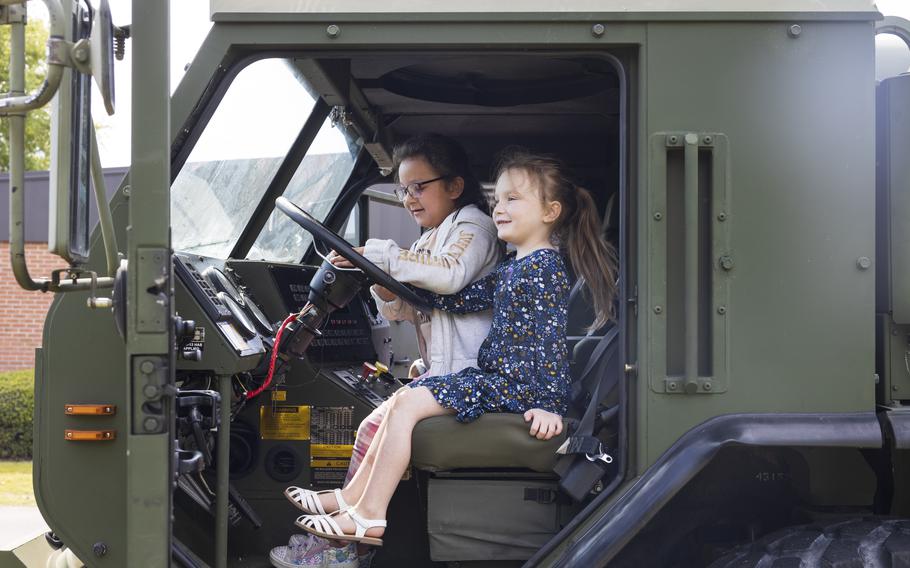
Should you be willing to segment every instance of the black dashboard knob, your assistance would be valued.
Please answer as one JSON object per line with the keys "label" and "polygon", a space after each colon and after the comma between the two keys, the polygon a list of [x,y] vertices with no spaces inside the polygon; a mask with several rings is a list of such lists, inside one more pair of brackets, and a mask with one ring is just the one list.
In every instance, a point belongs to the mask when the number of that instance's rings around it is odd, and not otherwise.
{"label": "black dashboard knob", "polygon": [[197,348],[193,349],[186,349],[182,351],[181,355],[184,360],[193,361],[202,361],[202,350]]}

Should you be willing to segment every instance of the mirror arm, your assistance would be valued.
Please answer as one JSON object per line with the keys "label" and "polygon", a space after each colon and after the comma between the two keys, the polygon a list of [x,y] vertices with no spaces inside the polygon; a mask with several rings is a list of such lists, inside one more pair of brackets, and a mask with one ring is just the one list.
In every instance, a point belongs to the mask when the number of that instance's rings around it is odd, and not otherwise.
{"label": "mirror arm", "polygon": [[106,186],[101,165],[100,156],[94,127],[91,127],[91,167],[92,181],[99,217],[99,222],[106,255],[108,276],[114,277],[119,266],[118,247],[112,219],[112,213],[107,198]]}
{"label": "mirror arm", "polygon": [[[33,279],[29,272],[25,256],[24,200],[25,146],[25,112],[46,104],[54,95],[62,77],[64,67],[69,59],[71,46],[63,40],[63,27],[62,8],[57,0],[44,0],[50,15],[51,28],[48,43],[48,75],[42,86],[32,94],[25,95],[25,32],[24,11],[18,18],[11,18],[10,81],[10,97],[0,99],[0,115],[8,115],[10,126],[10,188],[9,195],[10,211],[9,238],[12,269],[17,282],[24,290],[57,291],[87,290],[113,287],[113,278],[94,279],[80,278],[62,282],[45,278]],[[92,169],[103,239],[107,255],[108,271],[112,276],[117,267],[117,247],[110,210],[107,206],[105,187],[101,173],[97,144],[92,129]],[[0,0],[0,5],[8,5],[4,0]]]}
{"label": "mirror arm", "polygon": [[881,34],[892,34],[900,38],[910,49],[910,20],[894,16],[888,16],[876,23],[875,30],[876,35]]}
{"label": "mirror arm", "polygon": [[[48,51],[48,64],[47,77],[41,86],[32,93],[25,95],[24,83],[18,88],[11,83],[11,96],[0,99],[0,115],[6,115],[24,112],[38,108],[46,104],[52,99],[58,88],[62,78],[65,62],[68,58],[68,49],[62,39],[64,35],[64,25],[63,10],[58,0],[43,0],[48,9],[50,25],[50,35],[47,43]],[[11,67],[10,74],[21,72],[24,79],[24,55],[19,70],[15,64]],[[13,30],[19,27],[24,27],[24,22],[20,19],[11,23]],[[24,39],[20,49],[24,50]],[[61,53],[61,49],[66,49],[67,53]]]}
{"label": "mirror arm", "polygon": [[[34,290],[49,291],[49,279],[34,280],[30,276],[25,257],[24,192],[25,146],[25,113],[17,113],[9,116],[10,133],[9,152],[10,185],[9,192],[10,215],[9,224],[10,255],[13,273],[18,284],[26,290]],[[24,92],[25,86],[25,23],[20,19],[11,23],[10,68],[9,72],[10,90],[13,95]]]}

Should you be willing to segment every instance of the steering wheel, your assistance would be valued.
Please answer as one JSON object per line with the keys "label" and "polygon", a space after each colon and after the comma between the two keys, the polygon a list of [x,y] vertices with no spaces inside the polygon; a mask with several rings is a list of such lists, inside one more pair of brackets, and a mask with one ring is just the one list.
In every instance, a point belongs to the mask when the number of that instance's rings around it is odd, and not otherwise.
{"label": "steering wheel", "polygon": [[425,313],[432,313],[432,307],[424,300],[400,282],[390,276],[355,250],[350,244],[311,215],[284,197],[277,197],[276,202],[276,207],[307,231],[311,233],[313,237],[326,243],[342,256],[348,260],[374,282],[386,288],[419,310]]}

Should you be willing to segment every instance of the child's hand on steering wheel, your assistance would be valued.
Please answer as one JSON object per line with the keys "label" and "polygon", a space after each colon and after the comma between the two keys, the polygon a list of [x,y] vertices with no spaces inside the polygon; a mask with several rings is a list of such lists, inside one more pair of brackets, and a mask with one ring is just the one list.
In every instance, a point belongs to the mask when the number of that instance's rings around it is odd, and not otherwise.
{"label": "child's hand on steering wheel", "polygon": [[[335,266],[342,268],[353,268],[354,266],[349,260],[340,255],[336,251],[332,250],[328,256],[328,260]],[[354,247],[354,249],[357,253],[362,255],[364,251],[364,247]]]}
{"label": "child's hand on steering wheel", "polygon": [[[342,256],[336,251],[332,250],[327,257],[332,264],[340,268],[353,268],[354,266],[349,260]],[[383,286],[375,285],[372,288],[379,297],[384,301],[389,302],[395,300],[398,296]],[[362,255],[365,247],[354,247],[354,250],[358,253]]]}
{"label": "child's hand on steering wheel", "polygon": [[531,426],[529,434],[540,440],[548,440],[555,436],[561,434],[563,427],[562,417],[556,414],[537,408],[526,411],[523,416],[526,422],[531,422]]}
{"label": "child's hand on steering wheel", "polygon": [[386,302],[394,301],[398,296],[386,288],[377,284],[372,286],[371,290],[372,289],[380,299]]}

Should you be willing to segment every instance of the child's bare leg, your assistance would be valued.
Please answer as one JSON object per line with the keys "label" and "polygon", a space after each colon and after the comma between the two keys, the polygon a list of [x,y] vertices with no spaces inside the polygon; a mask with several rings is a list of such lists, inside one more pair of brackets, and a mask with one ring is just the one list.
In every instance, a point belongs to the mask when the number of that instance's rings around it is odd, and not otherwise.
{"label": "child's bare leg", "polygon": [[[424,387],[418,387],[406,391],[396,397],[383,423],[383,433],[375,439],[370,451],[376,454],[370,469],[370,474],[362,495],[354,507],[359,515],[368,519],[385,519],[388,504],[409,463],[411,455],[411,439],[413,428],[419,421],[429,417],[446,414],[452,412],[437,403],[428,389]],[[346,533],[351,534],[355,531],[355,525],[348,515],[342,514],[334,518]],[[377,527],[367,531],[367,536],[381,536],[385,530]]]}

